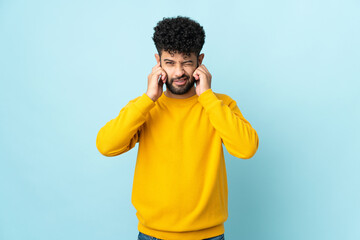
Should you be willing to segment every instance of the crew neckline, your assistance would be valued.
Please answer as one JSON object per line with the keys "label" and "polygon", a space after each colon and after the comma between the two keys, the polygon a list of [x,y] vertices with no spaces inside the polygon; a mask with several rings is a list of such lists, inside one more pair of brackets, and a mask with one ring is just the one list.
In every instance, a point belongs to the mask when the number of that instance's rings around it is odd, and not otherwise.
{"label": "crew neckline", "polygon": [[193,101],[197,101],[197,100],[199,96],[196,94],[195,94],[192,96],[187,98],[181,99],[183,98],[172,98],[165,95],[165,92],[163,92],[161,96],[161,99],[166,102],[168,103],[172,103],[181,104],[186,103],[186,104]]}

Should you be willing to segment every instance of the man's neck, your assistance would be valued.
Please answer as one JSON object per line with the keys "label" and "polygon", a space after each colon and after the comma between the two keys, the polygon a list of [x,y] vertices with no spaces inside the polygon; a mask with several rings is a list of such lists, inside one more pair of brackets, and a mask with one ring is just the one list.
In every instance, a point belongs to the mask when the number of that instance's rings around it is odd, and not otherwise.
{"label": "man's neck", "polygon": [[179,95],[171,93],[171,92],[167,90],[163,93],[168,97],[172,98],[183,99],[188,98],[194,96],[196,94],[195,87],[194,85],[187,93]]}

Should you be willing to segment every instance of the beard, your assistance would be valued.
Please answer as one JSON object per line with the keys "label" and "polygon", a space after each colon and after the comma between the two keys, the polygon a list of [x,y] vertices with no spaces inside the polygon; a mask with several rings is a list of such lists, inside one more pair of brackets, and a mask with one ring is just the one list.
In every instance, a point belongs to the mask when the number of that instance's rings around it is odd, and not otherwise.
{"label": "beard", "polygon": [[[180,95],[187,93],[194,85],[195,81],[193,76],[190,77],[184,74],[184,75],[178,78],[174,78],[169,81],[166,81],[166,86],[169,91],[173,94]],[[185,77],[186,77],[186,81],[185,85],[177,86],[179,85],[173,85],[174,80],[178,80]]]}

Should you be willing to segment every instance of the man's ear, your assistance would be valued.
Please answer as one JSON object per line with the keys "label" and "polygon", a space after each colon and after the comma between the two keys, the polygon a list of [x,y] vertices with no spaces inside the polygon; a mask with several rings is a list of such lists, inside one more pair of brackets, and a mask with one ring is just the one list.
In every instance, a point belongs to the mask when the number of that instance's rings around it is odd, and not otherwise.
{"label": "man's ear", "polygon": [[158,64],[160,62],[160,58],[159,54],[155,54],[155,57]]}
{"label": "man's ear", "polygon": [[198,58],[199,63],[199,67],[201,65],[204,58],[204,53],[200,54]]}

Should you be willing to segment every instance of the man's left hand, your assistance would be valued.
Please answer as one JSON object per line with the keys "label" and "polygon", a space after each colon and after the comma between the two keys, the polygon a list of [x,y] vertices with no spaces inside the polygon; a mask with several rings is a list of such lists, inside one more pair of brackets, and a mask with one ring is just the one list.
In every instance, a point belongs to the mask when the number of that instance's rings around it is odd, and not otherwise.
{"label": "man's left hand", "polygon": [[193,76],[195,78],[196,88],[196,94],[199,96],[206,90],[211,88],[211,80],[212,76],[211,75],[207,69],[202,63],[198,68],[194,71]]}

